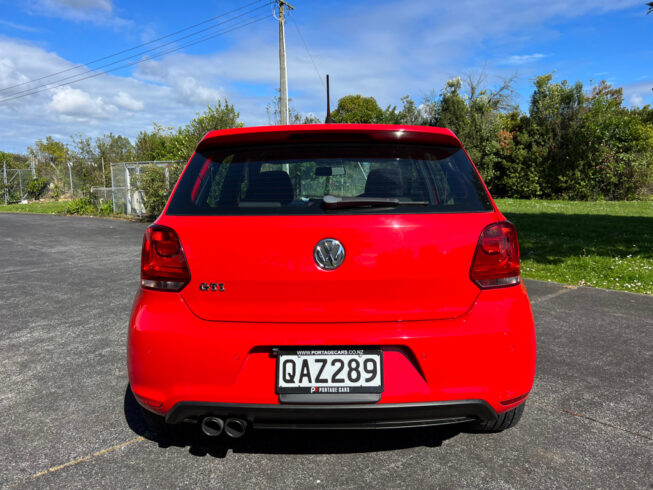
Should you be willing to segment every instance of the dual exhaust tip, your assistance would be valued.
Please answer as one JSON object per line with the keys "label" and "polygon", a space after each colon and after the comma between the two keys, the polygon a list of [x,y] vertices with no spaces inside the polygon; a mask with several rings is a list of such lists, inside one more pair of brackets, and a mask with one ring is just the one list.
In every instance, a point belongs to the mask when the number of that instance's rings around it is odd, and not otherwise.
{"label": "dual exhaust tip", "polygon": [[228,436],[235,439],[240,438],[246,433],[248,425],[245,420],[238,418],[228,418],[224,420],[218,417],[209,416],[202,419],[201,426],[202,432],[209,437],[217,437],[224,431]]}

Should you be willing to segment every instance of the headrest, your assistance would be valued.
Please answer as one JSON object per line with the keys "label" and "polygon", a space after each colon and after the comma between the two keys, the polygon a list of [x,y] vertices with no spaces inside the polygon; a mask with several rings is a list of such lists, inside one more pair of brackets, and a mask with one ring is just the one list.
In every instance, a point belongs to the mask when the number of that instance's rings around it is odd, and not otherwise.
{"label": "headrest", "polygon": [[294,192],[289,175],[283,171],[263,171],[249,184],[246,200],[250,201],[267,202],[280,202],[285,205],[294,199]]}

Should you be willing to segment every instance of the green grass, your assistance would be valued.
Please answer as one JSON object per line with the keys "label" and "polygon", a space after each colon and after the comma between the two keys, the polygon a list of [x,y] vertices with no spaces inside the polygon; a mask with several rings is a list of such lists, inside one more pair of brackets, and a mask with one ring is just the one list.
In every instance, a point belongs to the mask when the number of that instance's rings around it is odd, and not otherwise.
{"label": "green grass", "polygon": [[37,201],[26,204],[18,204],[0,205],[0,212],[13,212],[30,213],[53,214],[64,213],[69,203],[68,201],[57,201],[41,202]]}
{"label": "green grass", "polygon": [[615,289],[653,295],[653,201],[616,202],[612,201],[588,202],[496,199],[497,205],[507,218],[516,225],[520,243],[523,277],[570,284]]}

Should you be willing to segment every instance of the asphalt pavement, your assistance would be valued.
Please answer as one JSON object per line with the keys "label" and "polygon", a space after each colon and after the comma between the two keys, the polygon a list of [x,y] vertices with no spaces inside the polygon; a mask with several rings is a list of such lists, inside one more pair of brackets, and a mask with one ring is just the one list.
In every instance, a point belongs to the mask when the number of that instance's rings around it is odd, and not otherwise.
{"label": "asphalt pavement", "polygon": [[499,434],[476,434],[459,427],[381,431],[253,431],[241,440],[207,439],[187,430],[161,441],[148,430],[128,389],[125,353],[127,326],[133,296],[138,287],[140,250],[145,224],[116,220],[38,215],[0,214],[0,475],[0,487],[89,488],[114,487],[222,487],[235,488],[378,487],[515,488],[550,487],[651,488],[653,461],[653,361],[653,297],[649,296],[526,280],[533,306],[538,338],[538,365],[535,386],[519,426]]}

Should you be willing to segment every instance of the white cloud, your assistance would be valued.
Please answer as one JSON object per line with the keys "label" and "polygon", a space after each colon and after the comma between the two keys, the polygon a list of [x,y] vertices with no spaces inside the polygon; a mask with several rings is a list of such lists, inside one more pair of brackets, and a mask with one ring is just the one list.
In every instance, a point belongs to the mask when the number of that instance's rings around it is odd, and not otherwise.
{"label": "white cloud", "polygon": [[202,103],[204,104],[215,103],[220,99],[222,95],[219,91],[206,86],[201,86],[196,79],[190,76],[186,76],[173,79],[174,86],[178,89],[178,92],[182,100],[191,103]]}
{"label": "white cloud", "polygon": [[[224,90],[211,87],[224,72],[215,67],[213,61],[215,57],[211,56],[207,57],[180,55],[175,55],[160,61],[150,60],[140,65],[135,75],[141,80],[161,84],[171,87],[180,102],[192,104],[214,104],[225,96]],[[198,82],[199,77],[204,83]]]}
{"label": "white cloud", "polygon": [[653,79],[649,79],[649,80],[625,85],[623,86],[624,98],[628,105],[641,107],[648,104],[653,105]]}
{"label": "white cloud", "polygon": [[[203,111],[208,103],[215,103],[226,95],[211,75],[203,72],[190,77],[191,71],[176,61],[172,63],[164,62],[159,68],[160,79],[147,80],[108,74],[69,86],[44,90],[36,94],[0,103],[0,150],[22,152],[36,140],[49,135],[68,142],[70,135],[80,133],[93,138],[109,132],[135,138],[140,131],[150,129],[154,121],[165,126],[177,126],[185,124],[199,111]],[[29,84],[24,83],[76,66],[54,53],[40,47],[0,37],[0,99],[6,98],[20,91],[37,86],[40,82]],[[258,109],[238,100],[235,106],[244,113],[255,113]],[[9,90],[1,90],[21,83],[25,84]]]}
{"label": "white cloud", "polygon": [[[0,38],[0,87],[4,87],[0,92],[0,98],[15,94],[20,91],[27,89],[33,86],[25,83],[45,75],[66,69],[74,65],[53,54],[39,48],[22,43]],[[19,84],[23,85],[7,90]]]}
{"label": "white cloud", "polygon": [[38,29],[34,27],[12,22],[6,20],[0,19],[0,24],[8,27],[14,29],[21,31],[33,33],[40,32],[40,29]]}
{"label": "white cloud", "polygon": [[639,94],[634,94],[630,96],[629,101],[631,105],[635,106],[640,107],[644,105],[644,98]]}
{"label": "white cloud", "polygon": [[90,10],[100,10],[110,12],[113,10],[113,5],[111,0],[40,0],[43,2],[56,6],[60,6],[87,11]]}
{"label": "white cloud", "polygon": [[125,92],[120,91],[112,100],[118,106],[131,111],[142,111],[144,108],[144,104],[142,101],[134,99],[132,96]]}
{"label": "white cloud", "polygon": [[522,65],[532,63],[541,59],[545,58],[547,55],[539,53],[533,53],[535,54],[521,55],[514,55],[510,56],[501,62],[501,64],[510,65]]}
{"label": "white cloud", "polygon": [[102,97],[92,97],[85,91],[66,86],[60,88],[54,89],[54,94],[48,107],[56,113],[80,119],[99,119],[107,118],[116,111],[116,107],[105,103]]}
{"label": "white cloud", "polygon": [[131,23],[124,19],[114,15],[114,6],[112,0],[31,0],[25,3],[24,8],[32,14],[55,17],[76,22],[91,22],[95,24],[117,27],[121,27]]}
{"label": "white cloud", "polygon": [[111,0],[33,0],[27,4],[32,12],[47,15],[51,15],[60,16],[65,18],[78,17],[84,17],[92,13],[102,12],[103,13],[111,13],[113,10],[113,4]]}

